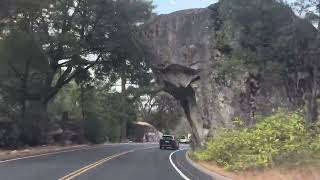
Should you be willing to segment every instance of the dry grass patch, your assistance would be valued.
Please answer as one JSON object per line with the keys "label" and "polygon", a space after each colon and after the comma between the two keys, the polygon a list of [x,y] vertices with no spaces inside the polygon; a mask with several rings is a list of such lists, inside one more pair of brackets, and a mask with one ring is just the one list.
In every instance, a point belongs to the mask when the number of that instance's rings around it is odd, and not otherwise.
{"label": "dry grass patch", "polygon": [[229,177],[230,178],[234,180],[320,180],[320,166],[318,165],[311,166],[311,165],[302,166],[290,167],[280,167],[271,169],[261,170],[250,170],[238,172],[232,172],[226,171],[222,168],[219,167],[213,163],[201,161],[197,161],[198,164],[207,169],[223,176]]}

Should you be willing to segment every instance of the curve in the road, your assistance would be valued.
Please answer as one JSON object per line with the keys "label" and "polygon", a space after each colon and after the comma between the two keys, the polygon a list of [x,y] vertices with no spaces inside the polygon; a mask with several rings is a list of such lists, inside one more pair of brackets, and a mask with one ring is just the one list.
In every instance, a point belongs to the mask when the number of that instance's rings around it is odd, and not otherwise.
{"label": "curve in the road", "polygon": [[169,160],[171,164],[173,167],[181,177],[185,180],[192,180],[186,176],[175,164],[172,159],[172,157],[175,153],[186,150],[187,149],[181,149],[183,150],[178,150],[171,153],[169,157]]}
{"label": "curve in the road", "polygon": [[185,158],[186,150],[175,151],[158,149],[156,144],[119,144],[112,146],[100,146],[96,148],[64,152],[16,160],[0,163],[0,179],[17,180],[23,179],[25,180],[46,179],[55,180],[59,179],[67,180],[71,179],[84,180],[115,179],[120,180],[168,180],[212,180],[203,173],[191,166]]}
{"label": "curve in the road", "polygon": [[71,180],[87,172],[92,169],[96,168],[96,167],[101,165],[107,162],[120,156],[126,155],[126,154],[141,150],[152,149],[156,147],[149,147],[147,148],[139,148],[131,150],[116,154],[112,156],[104,158],[98,161],[84,167],[80,169],[70,173],[67,175],[63,177],[58,179],[59,180]]}
{"label": "curve in the road", "polygon": [[[109,161],[106,163],[91,170],[74,179],[81,180],[98,180],[102,179],[121,180],[183,180],[179,174],[175,170],[172,166],[169,161],[169,155],[174,151],[170,150],[161,150],[158,148],[152,148],[154,149],[141,150],[137,151],[121,156]],[[173,158],[174,162],[176,163],[177,154]],[[179,158],[178,161],[182,161]],[[192,180],[197,180],[196,178]]]}
{"label": "curve in the road", "polygon": [[112,144],[103,145],[92,148],[85,149],[72,151],[67,151],[55,153],[45,154],[40,156],[36,156],[13,160],[8,161],[0,163],[0,179],[17,180],[23,179],[26,180],[45,179],[52,180],[56,180],[64,176],[69,173],[77,170],[88,165],[98,161],[106,157],[110,157],[116,154],[134,149],[145,147],[150,147],[156,144],[141,144],[131,143],[129,144]]}
{"label": "curve in the road", "polygon": [[60,150],[52,152],[42,153],[34,155],[32,155],[21,157],[9,159],[4,160],[0,160],[0,164],[3,163],[5,163],[15,161],[27,159],[40,157],[52,155],[65,153],[78,151],[89,150],[100,148],[104,146],[110,146],[130,144],[128,143],[115,143],[113,144],[105,144],[94,146],[88,146],[71,149],[64,150]]}

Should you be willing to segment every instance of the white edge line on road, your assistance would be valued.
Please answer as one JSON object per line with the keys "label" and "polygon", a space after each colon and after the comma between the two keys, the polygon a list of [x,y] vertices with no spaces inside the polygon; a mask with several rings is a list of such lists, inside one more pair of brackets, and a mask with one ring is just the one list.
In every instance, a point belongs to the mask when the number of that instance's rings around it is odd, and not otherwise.
{"label": "white edge line on road", "polygon": [[134,145],[138,143],[116,143],[114,144],[103,144],[98,146],[92,147],[89,146],[87,147],[78,148],[78,149],[65,150],[54,152],[45,153],[41,154],[28,156],[17,158],[5,160],[0,161],[0,164],[8,162],[16,161],[20,160],[33,158],[45,156],[59,154],[63,153],[79,151],[83,150],[87,150],[96,149],[107,146],[125,145]]}
{"label": "white edge line on road", "polygon": [[223,176],[219,174],[213,172],[203,167],[192,160],[190,158],[188,154],[188,151],[185,155],[185,157],[188,163],[198,170],[205,174],[207,174],[207,175],[212,177],[212,179],[219,180],[231,180],[230,178]]}
{"label": "white edge line on road", "polygon": [[174,163],[172,159],[172,156],[176,153],[187,149],[183,149],[175,151],[170,154],[169,159],[170,162],[173,167],[184,180],[192,180],[186,176]]}

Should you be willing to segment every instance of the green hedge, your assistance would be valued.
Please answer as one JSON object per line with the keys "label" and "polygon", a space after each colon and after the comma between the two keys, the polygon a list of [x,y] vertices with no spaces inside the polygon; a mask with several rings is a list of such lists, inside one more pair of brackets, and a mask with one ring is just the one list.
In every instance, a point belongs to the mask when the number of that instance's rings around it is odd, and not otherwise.
{"label": "green hedge", "polygon": [[[200,160],[213,161],[228,170],[244,170],[254,168],[263,168],[270,167],[273,165],[293,160],[297,157],[297,160],[302,157],[309,156],[316,156],[320,154],[320,140],[319,129],[314,128],[308,130],[304,125],[304,119],[301,112],[295,112],[287,114],[281,111],[280,111],[270,116],[259,118],[256,128],[252,129],[242,128],[231,130],[222,130],[212,139],[207,143],[207,147],[203,150],[198,151],[194,153],[195,157]],[[238,118],[236,122],[241,125]]]}

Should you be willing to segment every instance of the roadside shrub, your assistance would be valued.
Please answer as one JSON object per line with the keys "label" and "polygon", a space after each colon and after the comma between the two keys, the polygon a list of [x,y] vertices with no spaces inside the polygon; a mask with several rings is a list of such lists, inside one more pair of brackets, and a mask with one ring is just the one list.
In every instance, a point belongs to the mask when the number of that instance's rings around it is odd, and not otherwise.
{"label": "roadside shrub", "polygon": [[311,131],[312,138],[313,138],[311,143],[310,144],[310,148],[312,149],[312,153],[320,158],[320,122],[318,122],[312,129],[312,133]]}
{"label": "roadside shrub", "polygon": [[8,123],[8,124],[3,123],[1,124],[0,125],[0,148],[4,148],[13,149],[20,148],[18,147],[22,144],[21,143],[19,140],[20,132],[18,128],[12,124]]}
{"label": "roadside shrub", "polygon": [[84,132],[85,136],[90,142],[98,144],[99,143],[103,143],[105,140],[106,134],[105,125],[103,121],[93,114],[89,114],[89,116],[85,119],[84,124]]}
{"label": "roadside shrub", "polygon": [[207,143],[207,147],[203,150],[198,151],[194,153],[195,157],[200,160],[213,161],[228,170],[244,170],[254,168],[264,168],[272,166],[288,160],[293,157],[301,157],[305,154],[317,154],[320,150],[320,137],[318,131],[311,133],[305,128],[303,116],[301,112],[295,112],[287,114],[281,111],[280,111],[270,116],[258,118],[257,126],[253,129],[248,129],[246,128],[230,130],[223,129],[212,139]]}
{"label": "roadside shrub", "polygon": [[120,124],[118,119],[115,119],[112,115],[108,114],[104,115],[93,113],[88,113],[88,114],[84,122],[83,129],[84,127],[84,134],[87,140],[93,143],[98,144],[106,142],[120,142],[121,128]]}

